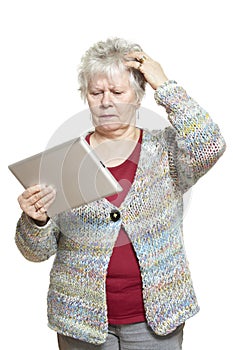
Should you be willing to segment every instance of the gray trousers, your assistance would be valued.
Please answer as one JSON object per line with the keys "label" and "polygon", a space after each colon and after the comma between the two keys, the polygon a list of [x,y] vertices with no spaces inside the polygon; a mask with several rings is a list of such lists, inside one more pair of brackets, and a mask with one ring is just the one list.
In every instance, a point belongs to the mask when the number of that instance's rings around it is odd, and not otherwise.
{"label": "gray trousers", "polygon": [[174,332],[167,336],[163,337],[156,336],[146,322],[142,322],[138,323],[126,325],[109,326],[108,336],[106,342],[100,345],[95,345],[78,340],[65,336],[58,334],[58,342],[60,350],[182,350],[183,332],[183,325],[177,328]]}

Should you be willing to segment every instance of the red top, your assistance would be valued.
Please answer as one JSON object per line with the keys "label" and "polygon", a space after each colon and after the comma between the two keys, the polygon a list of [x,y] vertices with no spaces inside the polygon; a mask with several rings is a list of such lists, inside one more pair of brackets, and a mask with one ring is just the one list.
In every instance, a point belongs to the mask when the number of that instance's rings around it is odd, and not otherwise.
{"label": "red top", "polygon": [[[121,228],[110,259],[106,281],[107,306],[108,310],[108,320],[110,324],[126,324],[146,321],[142,295],[142,283],[139,265],[133,246],[128,236],[122,227]],[[136,147],[128,159],[123,163],[118,166],[108,168],[109,170],[123,188],[123,191],[118,194],[106,198],[118,208],[124,200],[132,184],[137,168],[140,153],[142,138],[142,130]],[[90,143],[90,133],[86,138],[87,142]]]}

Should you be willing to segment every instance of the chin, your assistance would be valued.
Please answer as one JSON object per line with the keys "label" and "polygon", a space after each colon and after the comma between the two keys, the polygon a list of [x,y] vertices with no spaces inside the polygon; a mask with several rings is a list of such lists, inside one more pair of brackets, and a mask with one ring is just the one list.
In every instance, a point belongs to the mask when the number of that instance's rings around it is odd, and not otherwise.
{"label": "chin", "polygon": [[121,129],[125,129],[129,127],[129,124],[124,124],[117,122],[115,123],[104,123],[100,125],[96,126],[96,129],[100,131],[110,132],[112,131],[116,131]]}

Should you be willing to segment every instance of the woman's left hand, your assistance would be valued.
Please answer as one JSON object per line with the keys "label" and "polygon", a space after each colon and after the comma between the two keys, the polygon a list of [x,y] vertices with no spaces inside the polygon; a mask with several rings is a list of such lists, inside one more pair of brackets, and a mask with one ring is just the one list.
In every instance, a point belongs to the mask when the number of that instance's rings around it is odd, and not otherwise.
{"label": "woman's left hand", "polygon": [[167,81],[168,79],[163,70],[160,64],[147,55],[146,53],[142,52],[135,51],[126,55],[126,60],[125,65],[129,67],[134,68],[138,70],[144,75],[145,79],[151,86],[155,91],[160,85],[161,85]]}

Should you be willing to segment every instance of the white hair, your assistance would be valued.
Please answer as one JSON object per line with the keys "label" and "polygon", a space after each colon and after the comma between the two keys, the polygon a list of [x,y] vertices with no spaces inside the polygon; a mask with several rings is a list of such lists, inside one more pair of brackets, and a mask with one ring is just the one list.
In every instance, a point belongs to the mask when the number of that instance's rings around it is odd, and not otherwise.
{"label": "white hair", "polygon": [[145,93],[145,88],[146,82],[144,77],[142,73],[138,70],[133,68],[129,68],[125,66],[125,55],[131,52],[136,51],[142,51],[142,48],[138,44],[132,43],[123,39],[119,38],[110,38],[105,41],[100,41],[95,44],[87,50],[83,57],[82,57],[80,65],[78,69],[78,73],[79,89],[81,93],[81,96],[85,101],[86,99],[88,89],[88,85],[91,80],[95,75],[100,74],[104,74],[109,77],[113,77],[115,72],[122,72],[129,71],[129,81],[131,86],[134,90],[137,98],[140,102],[143,97]]}

